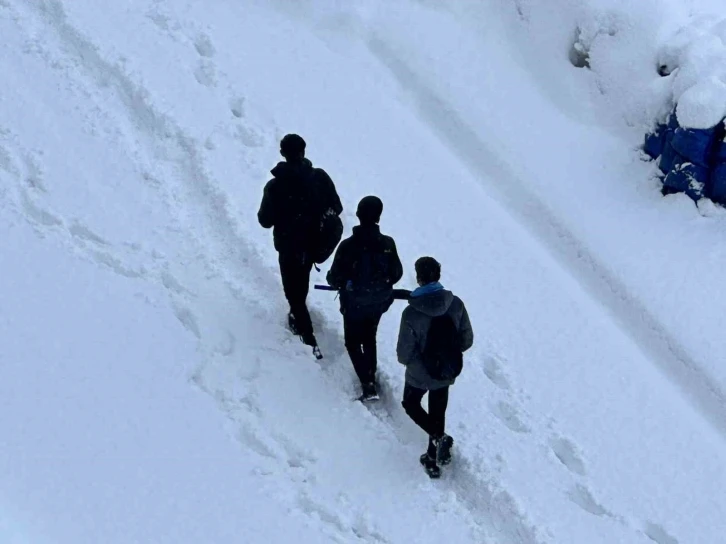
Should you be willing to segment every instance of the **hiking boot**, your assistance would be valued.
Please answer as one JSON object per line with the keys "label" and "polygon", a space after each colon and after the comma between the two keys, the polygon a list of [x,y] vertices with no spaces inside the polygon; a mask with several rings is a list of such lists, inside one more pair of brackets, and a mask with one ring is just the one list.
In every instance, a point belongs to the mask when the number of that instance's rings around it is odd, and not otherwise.
{"label": "hiking boot", "polygon": [[380,398],[377,391],[376,385],[374,382],[370,382],[362,385],[362,394],[358,399],[364,402],[378,400]]}
{"label": "hiking boot", "polygon": [[437,454],[437,460],[439,464],[444,465],[448,465],[451,461],[451,450],[453,446],[454,441],[452,437],[446,434],[443,435],[443,436],[437,439],[433,439],[436,446]]}
{"label": "hiking boot", "polygon": [[420,456],[420,462],[426,472],[430,478],[435,479],[439,478],[441,474],[441,471],[437,464],[435,459],[428,455],[428,453],[425,453]]}
{"label": "hiking boot", "polygon": [[288,312],[288,327],[291,332],[295,335],[299,335],[299,333],[294,315],[290,312],[289,314]]}
{"label": "hiking boot", "polygon": [[316,345],[312,347],[312,350],[313,354],[317,360],[319,360],[323,359],[323,355],[320,349],[317,345]]}

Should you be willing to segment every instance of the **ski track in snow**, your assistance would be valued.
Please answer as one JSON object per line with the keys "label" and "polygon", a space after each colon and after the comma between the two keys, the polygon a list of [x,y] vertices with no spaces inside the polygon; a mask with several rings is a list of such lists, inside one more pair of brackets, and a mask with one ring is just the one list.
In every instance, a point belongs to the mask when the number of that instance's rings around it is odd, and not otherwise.
{"label": "ski track in snow", "polygon": [[[391,542],[364,512],[347,505],[356,514],[348,520],[316,493],[314,477],[316,454],[275,431],[257,401],[259,379],[263,376],[264,361],[255,357],[241,370],[235,362],[238,340],[232,331],[223,331],[221,339],[208,340],[204,317],[195,313],[195,295],[174,272],[167,257],[132,242],[116,246],[76,219],[67,217],[45,203],[42,161],[20,145],[9,130],[0,131],[0,168],[16,181],[16,212],[30,222],[42,236],[55,236],[77,254],[124,277],[155,282],[167,290],[179,322],[198,339],[206,362],[192,374],[192,382],[216,401],[229,420],[234,438],[259,457],[258,472],[272,474],[282,470],[297,486],[297,496],[287,499],[290,505],[321,526],[323,533],[342,542]],[[171,232],[183,232],[188,259],[201,258],[201,267],[226,290],[226,295],[251,314],[269,319],[270,313],[250,302],[251,291],[280,292],[275,269],[263,262],[259,249],[246,240],[226,197],[205,168],[205,147],[154,106],[151,95],[119,67],[103,58],[96,47],[67,21],[62,4],[55,0],[32,0],[16,10],[32,9],[28,16],[43,28],[43,39],[60,42],[65,58],[126,115],[123,130],[131,154],[175,214]],[[368,45],[415,98],[435,131],[479,174],[483,183],[548,247],[613,314],[634,340],[669,372],[722,433],[726,430],[724,398],[698,367],[636,299],[591,256],[574,237],[445,104],[379,39],[373,38]],[[510,493],[499,487],[483,459],[457,456],[437,485],[442,493],[451,493],[470,516],[482,541],[529,544],[548,541],[531,526]],[[586,462],[576,445],[566,438],[554,435],[546,446],[553,455],[552,463],[561,463],[573,481],[570,499],[586,512],[628,525],[627,521],[603,507],[586,485]],[[482,364],[486,376],[502,394],[490,410],[512,434],[529,434],[534,429],[529,417],[517,408],[520,404],[499,358],[490,353]],[[414,431],[383,373],[382,402],[370,408],[380,434],[409,450],[421,448],[421,434]],[[326,355],[321,374],[328,387],[339,389],[352,378],[340,334],[319,315],[313,315]],[[201,85],[212,88],[224,85],[224,75],[214,65],[215,47],[208,35],[200,34],[190,38],[199,57],[198,67],[191,76]],[[677,544],[677,540],[656,523],[644,523],[642,532],[657,544]],[[254,128],[236,125],[240,141],[253,148],[263,145],[267,139]],[[245,100],[238,93],[230,92],[229,105],[235,122],[245,118]],[[153,19],[160,29],[179,28],[178,24],[158,14]],[[508,183],[488,184],[490,178]],[[214,378],[221,372],[226,380]]]}
{"label": "ski track in snow", "polygon": [[683,391],[684,395],[704,416],[726,441],[726,394],[704,370],[704,366],[692,357],[632,292],[599,261],[575,235],[526,184],[479,136],[453,108],[426,83],[424,78],[416,72],[384,37],[371,33],[363,38],[372,54],[385,66],[408,94],[415,106],[444,144],[454,152],[478,179],[483,190],[493,197],[549,251],[555,258],[602,307],[608,310],[622,331]]}

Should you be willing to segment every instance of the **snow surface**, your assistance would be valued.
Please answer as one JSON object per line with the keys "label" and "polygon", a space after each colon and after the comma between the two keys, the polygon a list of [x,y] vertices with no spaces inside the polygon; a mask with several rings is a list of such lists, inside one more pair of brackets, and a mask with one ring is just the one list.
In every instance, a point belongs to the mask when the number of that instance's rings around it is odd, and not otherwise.
{"label": "snow surface", "polygon": [[[637,147],[645,131],[684,94],[721,76],[705,68],[723,47],[724,8],[716,1],[503,0],[499,2],[244,2],[0,0],[0,65],[5,83],[0,94],[0,218],[6,241],[1,247],[0,380],[0,541],[13,543],[268,542],[716,543],[725,532],[726,348],[723,339],[726,214],[710,204],[693,205],[685,195],[659,196],[654,164],[642,162]],[[311,292],[309,299],[325,358],[320,364],[284,328],[285,309],[270,234],[255,223],[258,203],[281,136],[291,130],[306,136],[311,160],[331,173],[343,198],[348,231],[357,199],[372,192],[385,200],[382,230],[395,238],[406,269],[401,287],[414,286],[413,261],[424,253],[443,262],[443,282],[466,301],[477,335],[463,375],[452,390],[448,419],[457,457],[440,481],[430,481],[417,464],[426,439],[399,407],[404,375],[394,356],[400,302],[385,315],[378,335],[383,401],[370,411],[355,401],[355,378],[343,346],[341,317],[330,293]],[[577,39],[590,68],[574,69],[567,58]],[[674,67],[670,77],[656,73],[664,58]]]}

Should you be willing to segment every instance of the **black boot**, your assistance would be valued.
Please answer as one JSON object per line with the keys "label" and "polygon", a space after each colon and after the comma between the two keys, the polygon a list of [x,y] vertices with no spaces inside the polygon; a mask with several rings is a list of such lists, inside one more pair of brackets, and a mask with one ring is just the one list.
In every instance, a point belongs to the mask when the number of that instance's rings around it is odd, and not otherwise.
{"label": "black boot", "polygon": [[437,460],[439,464],[444,465],[448,465],[451,461],[451,450],[453,446],[454,441],[452,437],[446,434],[439,438],[433,441],[436,445],[437,455]]}
{"label": "black boot", "polygon": [[368,383],[362,384],[362,395],[358,399],[364,402],[379,400],[379,396],[377,390],[375,382],[370,382]]}
{"label": "black boot", "polygon": [[436,462],[437,460],[427,454],[429,453],[424,453],[420,458],[420,462],[423,467],[430,478],[435,479],[439,478],[441,474],[441,471]]}
{"label": "black boot", "polygon": [[317,341],[313,333],[308,334],[300,336],[302,342],[306,345],[311,346],[314,357],[320,361],[323,357],[321,350],[318,346]]}
{"label": "black boot", "polygon": [[299,333],[294,315],[290,311],[288,314],[288,327],[291,332],[295,335],[299,335]]}

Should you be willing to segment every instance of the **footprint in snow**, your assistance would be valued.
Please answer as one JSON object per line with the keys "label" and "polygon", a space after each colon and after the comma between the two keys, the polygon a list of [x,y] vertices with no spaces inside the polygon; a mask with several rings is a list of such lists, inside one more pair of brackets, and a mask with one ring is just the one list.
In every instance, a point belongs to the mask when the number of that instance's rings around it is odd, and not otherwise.
{"label": "footprint in snow", "polygon": [[583,476],[587,475],[585,465],[574,443],[566,438],[558,437],[550,440],[550,446],[553,452],[560,462],[569,470],[574,473]]}
{"label": "footprint in snow", "polygon": [[679,544],[679,541],[666,532],[660,525],[652,523],[648,523],[645,528],[644,532],[646,536],[657,544]]}
{"label": "footprint in snow", "polygon": [[585,487],[581,485],[578,485],[570,491],[569,498],[582,509],[589,513],[600,517],[607,516],[612,517],[612,514],[597,502],[590,491]]}
{"label": "footprint in snow", "polygon": [[202,33],[197,36],[194,42],[194,46],[198,54],[202,57],[208,58],[212,58],[216,54],[216,50],[209,36]]}
{"label": "footprint in snow", "polygon": [[217,83],[217,76],[216,67],[214,63],[208,60],[202,60],[194,72],[194,76],[198,83],[207,87],[214,87]]}
{"label": "footprint in snow", "polygon": [[102,246],[109,246],[108,242],[94,232],[88,227],[75,220],[68,228],[69,233],[76,239],[85,242],[89,242],[95,245]]}
{"label": "footprint in snow", "polygon": [[45,192],[46,190],[43,180],[43,171],[40,165],[33,157],[28,155],[24,157],[25,166],[26,172],[24,182],[30,189]]}
{"label": "footprint in snow", "polygon": [[234,117],[239,118],[243,118],[245,114],[245,101],[244,97],[238,97],[230,101],[230,110]]}
{"label": "footprint in snow", "polygon": [[529,433],[531,430],[521,419],[516,407],[504,401],[501,401],[494,406],[492,410],[495,416],[501,420],[504,425],[508,427],[511,431],[519,433]]}
{"label": "footprint in snow", "polygon": [[38,224],[45,227],[52,227],[62,225],[63,223],[62,219],[56,216],[52,213],[44,209],[39,205],[35,203],[26,190],[23,190],[21,195],[23,211],[27,219],[34,223]]}
{"label": "footprint in snow", "polygon": [[176,316],[183,326],[198,339],[201,339],[201,332],[196,318],[192,312],[186,307],[175,305],[174,310]]}
{"label": "footprint in snow", "polygon": [[507,377],[502,368],[500,361],[495,356],[487,356],[483,362],[483,370],[488,379],[495,385],[501,389],[507,391],[511,390],[511,386]]}
{"label": "footprint in snow", "polygon": [[234,138],[241,142],[244,146],[252,148],[258,148],[265,145],[265,140],[263,135],[255,129],[247,126],[240,125],[236,127],[234,134]]}
{"label": "footprint in snow", "polygon": [[264,440],[257,434],[251,426],[247,425],[242,425],[237,432],[237,438],[240,443],[248,449],[256,453],[262,457],[272,459],[278,459],[279,457],[270,446],[266,444]]}

